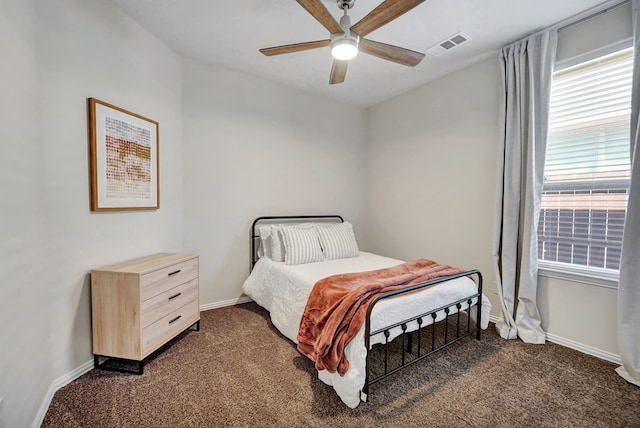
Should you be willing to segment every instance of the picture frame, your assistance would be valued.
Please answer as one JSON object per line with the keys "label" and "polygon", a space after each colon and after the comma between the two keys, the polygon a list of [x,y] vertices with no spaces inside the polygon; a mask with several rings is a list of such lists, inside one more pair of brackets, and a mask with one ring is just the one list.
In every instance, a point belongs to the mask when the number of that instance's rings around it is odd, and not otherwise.
{"label": "picture frame", "polygon": [[138,210],[159,210],[159,126],[158,122],[95,98],[88,98],[89,119],[91,211]]}

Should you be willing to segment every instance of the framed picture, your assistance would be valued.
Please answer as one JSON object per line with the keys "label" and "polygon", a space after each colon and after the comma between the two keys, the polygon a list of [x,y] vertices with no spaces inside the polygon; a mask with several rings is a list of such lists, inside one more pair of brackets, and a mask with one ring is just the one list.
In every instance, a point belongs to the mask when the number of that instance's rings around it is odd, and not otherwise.
{"label": "framed picture", "polygon": [[93,98],[89,98],[89,116],[91,203],[91,211],[128,210],[150,210],[159,208],[159,156],[158,152],[159,136],[159,126],[158,122]]}

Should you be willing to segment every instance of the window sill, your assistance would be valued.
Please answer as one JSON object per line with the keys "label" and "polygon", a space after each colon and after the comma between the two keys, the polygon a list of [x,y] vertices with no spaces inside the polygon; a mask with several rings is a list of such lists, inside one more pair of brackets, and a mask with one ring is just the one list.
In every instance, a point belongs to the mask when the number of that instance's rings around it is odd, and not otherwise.
{"label": "window sill", "polygon": [[538,274],[541,276],[565,280],[614,289],[618,289],[618,279],[619,275],[618,271],[603,269],[580,267],[573,265],[564,263],[543,261],[538,261]]}

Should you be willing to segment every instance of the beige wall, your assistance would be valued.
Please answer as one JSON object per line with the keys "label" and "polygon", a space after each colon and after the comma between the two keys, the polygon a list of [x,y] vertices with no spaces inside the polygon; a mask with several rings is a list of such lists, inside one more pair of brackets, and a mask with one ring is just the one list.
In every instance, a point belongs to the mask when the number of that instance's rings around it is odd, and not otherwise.
{"label": "beige wall", "polygon": [[[361,225],[364,194],[364,110],[325,100],[275,84],[220,69],[182,63],[181,59],[110,3],[98,0],[5,0],[0,3],[0,45],[7,59],[0,68],[0,129],[3,151],[0,173],[2,214],[0,248],[5,269],[0,287],[0,371],[0,389],[7,427],[28,426],[42,416],[52,387],[92,361],[89,279],[90,268],[158,251],[191,251],[201,254],[201,303],[206,305],[239,298],[241,285],[248,272],[248,227],[255,216],[273,214],[336,212]],[[87,97],[96,97],[160,122],[160,211],[93,213],[89,211]]]}
{"label": "beige wall", "polygon": [[628,39],[632,36],[631,5],[629,1],[629,3],[577,25],[568,27],[559,31],[558,43],[558,47],[556,59],[560,63],[571,59],[617,43],[623,40]]}
{"label": "beige wall", "polygon": [[[44,218],[49,251],[56,256],[46,275],[56,288],[49,303],[58,310],[53,311],[51,322],[65,333],[53,336],[54,355],[60,355],[60,359],[54,359],[54,372],[61,373],[91,358],[88,270],[94,267],[160,251],[180,251],[182,243],[182,146],[180,58],[108,2],[75,0],[59,2],[41,1],[38,6],[41,39],[39,55],[44,172],[46,177],[44,184],[46,210]],[[160,122],[160,210],[110,213],[93,213],[89,211],[88,192],[87,97],[95,97]]]}
{"label": "beige wall", "polygon": [[368,117],[367,174],[367,233],[370,237],[371,251],[407,260],[423,257],[462,267],[479,269],[484,275],[485,294],[492,300],[495,314],[497,306],[494,294],[496,287],[491,255],[494,222],[498,133],[498,120],[500,73],[497,58],[492,58],[469,67],[370,109]]}
{"label": "beige wall", "polygon": [[44,279],[44,266],[48,257],[46,232],[42,219],[44,204],[43,174],[40,102],[37,49],[38,39],[34,8],[32,2],[24,1],[0,2],[0,48],[3,58],[0,69],[0,173],[0,255],[2,270],[0,286],[0,396],[4,396],[5,424],[6,428],[28,426],[52,379],[52,361],[47,354],[51,348],[51,332],[48,321],[50,310],[48,303],[50,281]]}
{"label": "beige wall", "polygon": [[[0,250],[4,269],[0,292],[0,394],[4,399],[6,427],[31,426],[54,381],[91,362],[89,270],[94,267],[157,251],[191,251],[201,254],[202,305],[235,300],[248,270],[248,226],[255,216],[273,214],[339,212],[354,223],[362,248],[400,258],[429,257],[462,266],[477,267],[485,274],[485,288],[497,311],[494,274],[491,260],[496,184],[499,70],[497,58],[483,61],[366,111],[313,96],[252,77],[183,61],[107,1],[97,0],[1,0],[0,5],[0,49],[5,59],[0,67],[0,205]],[[95,97],[160,121],[161,210],[146,212],[91,213],[89,209],[86,98]],[[544,278],[539,289],[545,328],[553,334],[616,353],[613,326],[615,291]]]}
{"label": "beige wall", "polygon": [[[485,276],[485,289],[493,303],[492,314],[498,315],[495,275],[491,258],[496,204],[496,178],[499,101],[501,81],[497,52],[494,58],[476,64],[370,109],[368,117],[368,138],[367,171],[368,176],[367,227],[374,251],[405,258],[430,257],[466,267],[477,267]],[[538,298],[544,328],[556,341],[613,359],[618,354],[616,324],[616,289],[540,276]],[[631,37],[630,5],[626,5],[559,33],[558,59],[564,61]]]}
{"label": "beige wall", "polygon": [[[94,0],[5,0],[0,3],[0,42],[4,59],[0,68],[0,130],[2,145],[0,176],[1,211],[0,234],[3,274],[0,286],[0,396],[4,396],[4,407],[7,428],[30,426],[54,381],[91,360],[91,330],[88,271],[94,267],[160,250],[182,250],[182,146],[180,58],[134,23],[109,2]],[[96,97],[160,121],[161,210],[145,212],[93,213],[89,211],[87,97]]]}
{"label": "beige wall", "polygon": [[201,255],[200,287],[202,304],[232,300],[242,296],[241,286],[249,272],[249,228],[254,218],[266,215],[315,214],[341,214],[356,225],[356,234],[363,239],[362,230],[364,191],[364,173],[365,113],[363,109],[327,100],[276,84],[219,68],[209,67],[186,62],[183,69],[184,147],[184,249]]}

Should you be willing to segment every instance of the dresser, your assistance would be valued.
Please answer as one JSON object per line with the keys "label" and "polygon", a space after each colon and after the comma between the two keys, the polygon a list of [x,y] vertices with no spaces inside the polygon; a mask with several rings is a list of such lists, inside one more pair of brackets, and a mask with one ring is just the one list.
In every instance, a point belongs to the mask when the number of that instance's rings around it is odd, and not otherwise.
{"label": "dresser", "polygon": [[[191,328],[200,329],[199,295],[199,259],[197,255],[180,253],[159,253],[91,270],[91,281],[93,351],[96,367],[142,374],[145,358],[182,332]],[[127,369],[125,363],[134,363],[135,370]],[[116,364],[107,364],[114,359]]]}

